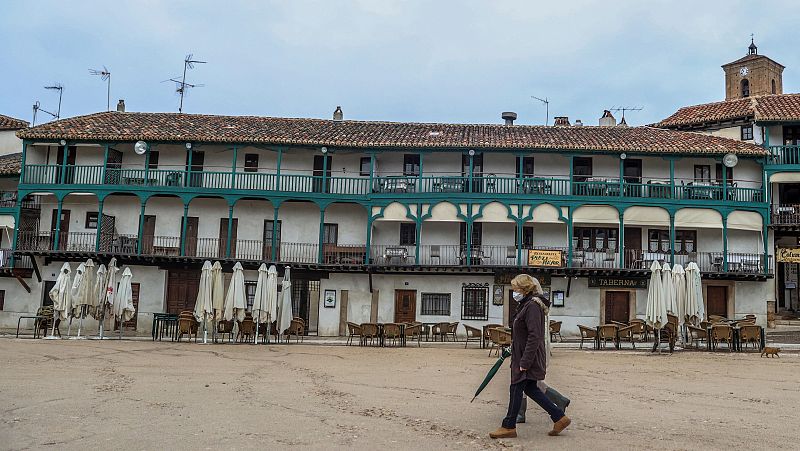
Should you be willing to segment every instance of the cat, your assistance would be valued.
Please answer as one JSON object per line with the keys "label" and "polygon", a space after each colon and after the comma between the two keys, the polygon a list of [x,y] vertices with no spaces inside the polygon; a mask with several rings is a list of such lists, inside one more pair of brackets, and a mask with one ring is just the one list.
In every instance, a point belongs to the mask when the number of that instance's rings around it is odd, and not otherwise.
{"label": "cat", "polygon": [[779,357],[779,353],[781,350],[780,348],[772,347],[765,347],[761,353],[761,357],[764,357],[765,354],[768,357],[773,357],[771,356]]}

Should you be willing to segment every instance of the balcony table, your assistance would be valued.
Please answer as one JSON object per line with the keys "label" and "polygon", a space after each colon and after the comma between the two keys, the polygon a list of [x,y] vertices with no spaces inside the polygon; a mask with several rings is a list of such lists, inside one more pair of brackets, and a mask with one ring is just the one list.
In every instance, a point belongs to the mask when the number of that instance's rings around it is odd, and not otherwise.
{"label": "balcony table", "polygon": [[415,183],[406,177],[389,177],[382,181],[380,188],[380,192],[389,193],[406,193],[414,191]]}
{"label": "balcony table", "polygon": [[670,195],[671,187],[669,182],[656,180],[651,180],[647,182],[648,184],[648,193],[649,197],[654,198],[668,198],[673,197]]}
{"label": "balcony table", "polygon": [[157,179],[151,178],[146,179],[143,177],[125,177],[124,180],[124,184],[128,185],[137,186],[152,186],[157,185]]}
{"label": "balcony table", "polygon": [[399,260],[404,264],[409,256],[407,248],[401,247],[387,247],[383,255],[384,260],[388,263],[390,263],[395,259]]}
{"label": "balcony table", "polygon": [[440,181],[433,184],[434,191],[438,192],[453,193],[460,192],[464,192],[464,183],[462,179],[457,177],[443,177]]}
{"label": "balcony table", "polygon": [[527,194],[552,194],[552,184],[545,179],[537,178],[529,179],[520,181],[520,192]]}

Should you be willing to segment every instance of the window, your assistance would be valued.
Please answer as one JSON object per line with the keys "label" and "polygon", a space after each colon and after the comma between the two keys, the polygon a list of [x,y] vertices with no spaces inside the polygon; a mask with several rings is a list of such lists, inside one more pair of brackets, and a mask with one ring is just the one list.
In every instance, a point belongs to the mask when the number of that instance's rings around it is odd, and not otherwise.
{"label": "window", "polygon": [[576,181],[581,182],[586,181],[587,177],[592,176],[592,158],[588,157],[575,157],[573,161],[573,174]]}
{"label": "window", "polygon": [[362,157],[360,160],[360,173],[359,171],[360,176],[369,176],[370,174],[371,157]]}
{"label": "window", "polygon": [[338,244],[338,224],[325,223],[323,227],[323,244],[330,244],[334,245]]}
{"label": "window", "polygon": [[451,316],[451,295],[448,293],[422,293],[421,308],[421,315]]}
{"label": "window", "polygon": [[[0,311],[4,310],[4,306],[5,290],[0,290]],[[448,310],[449,308],[449,297],[448,299]]]}
{"label": "window", "polygon": [[733,183],[733,175],[734,175],[732,167],[726,167],[722,164],[718,163],[715,167],[716,182],[721,185],[723,181],[723,167],[725,170],[727,181],[729,185]]}
{"label": "window", "polygon": [[246,296],[247,310],[252,310],[254,302],[254,298],[256,293],[257,283],[256,281],[245,281],[245,292]]}
{"label": "window", "polygon": [[618,238],[618,228],[593,228],[575,227],[573,237],[573,247],[576,249],[581,249],[589,251],[596,251],[617,250]]}
{"label": "window", "polygon": [[245,154],[244,168],[244,172],[257,172],[259,163],[259,155],[257,154],[247,153],[249,154]]}
{"label": "window", "polygon": [[404,154],[403,175],[410,176],[420,176],[420,154]]}
{"label": "window", "polygon": [[400,231],[399,244],[411,246],[416,244],[416,223],[400,223]]}
{"label": "window", "polygon": [[489,288],[488,284],[466,283],[462,285],[462,311],[461,320],[488,320],[488,294]]}
{"label": "window", "polygon": [[669,230],[661,230],[649,229],[648,250],[650,252],[670,252],[669,237]]}
{"label": "window", "polygon": [[159,151],[150,150],[148,158],[148,169],[158,169],[159,159]]}
{"label": "window", "polygon": [[776,94],[777,92],[776,87],[776,83],[774,79],[772,79],[771,82],[771,92],[772,94]]}
{"label": "window", "polygon": [[98,212],[87,212],[86,215],[85,224],[85,228],[88,229],[97,229],[98,221]]}
{"label": "window", "polygon": [[280,246],[281,232],[281,220],[277,220],[277,224],[272,220],[264,220],[264,235],[263,240],[265,246],[271,246],[273,235],[273,230],[277,236],[276,237],[276,241]]}
{"label": "window", "polygon": [[783,133],[784,145],[800,145],[800,126],[783,126]]}
{"label": "window", "polygon": [[676,253],[681,254],[686,254],[695,252],[696,248],[696,231],[692,230],[675,230],[676,238]]}
{"label": "window", "polygon": [[741,82],[741,93],[742,97],[747,97],[750,95],[750,91],[749,82],[747,79],[742,79]]}
{"label": "window", "polygon": [[515,169],[518,178],[528,178],[534,176],[534,157],[521,157],[517,156],[516,161]]}
{"label": "window", "polygon": [[710,165],[694,165],[694,180],[697,182],[710,182],[711,180],[710,169]]}
{"label": "window", "polygon": [[753,126],[754,125],[750,124],[749,125],[745,125],[741,126],[741,140],[752,140],[753,138]]}
{"label": "window", "polygon": [[[533,244],[533,226],[523,226],[522,233],[522,240],[521,244],[523,248],[532,248]],[[515,243],[519,241],[515,238]],[[515,235],[516,237],[516,229],[515,227]]]}
{"label": "window", "polygon": [[[480,246],[482,241],[482,223],[476,222],[472,226],[472,233],[471,244],[474,248],[474,246]],[[462,247],[466,247],[466,234],[467,224],[464,222],[460,222],[460,243]]]}

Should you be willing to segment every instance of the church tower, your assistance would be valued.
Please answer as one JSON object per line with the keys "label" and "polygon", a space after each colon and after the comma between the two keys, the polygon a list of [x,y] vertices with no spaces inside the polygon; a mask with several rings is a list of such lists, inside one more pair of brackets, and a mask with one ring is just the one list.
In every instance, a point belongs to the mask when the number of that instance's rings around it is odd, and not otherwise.
{"label": "church tower", "polygon": [[748,49],[748,54],[742,58],[722,66],[725,73],[726,100],[733,100],[753,96],[771,94],[782,94],[782,73],[785,67],[764,55],[760,55],[751,37],[751,43]]}

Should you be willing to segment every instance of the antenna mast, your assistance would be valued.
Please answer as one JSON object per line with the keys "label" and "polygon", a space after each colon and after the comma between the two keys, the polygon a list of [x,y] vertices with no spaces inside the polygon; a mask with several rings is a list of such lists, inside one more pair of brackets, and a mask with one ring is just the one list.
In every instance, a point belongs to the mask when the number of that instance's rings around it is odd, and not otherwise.
{"label": "antenna mast", "polygon": [[548,125],[549,121],[549,101],[547,97],[543,99],[535,96],[531,96],[532,98],[541,102],[545,105],[546,109],[546,120],[544,125]]}
{"label": "antenna mast", "polygon": [[60,118],[60,114],[61,104],[63,91],[63,87],[60,83],[56,83],[50,86],[46,86],[43,88],[50,90],[58,90],[59,92],[59,99],[57,112],[55,116],[56,120]]}
{"label": "antenna mast", "polygon": [[89,69],[90,74],[93,75],[100,76],[102,81],[107,81],[107,111],[110,111],[110,94],[111,74],[105,66],[103,66],[103,70]]}
{"label": "antenna mast", "polygon": [[179,113],[182,113],[183,100],[186,89],[184,88],[188,87],[193,88],[203,86],[201,85],[194,85],[186,83],[186,75],[187,69],[191,69],[194,68],[194,64],[204,64],[208,62],[193,59],[193,54],[188,54],[184,60],[184,66],[182,78],[180,82],[174,79],[170,79],[170,80],[180,84],[176,91],[180,94],[180,98]]}
{"label": "antenna mast", "polygon": [[622,112],[621,122],[625,121],[625,112],[628,111],[639,111],[643,110],[643,107],[637,107],[613,107],[609,109],[609,111],[620,112]]}

